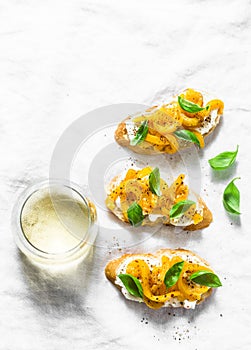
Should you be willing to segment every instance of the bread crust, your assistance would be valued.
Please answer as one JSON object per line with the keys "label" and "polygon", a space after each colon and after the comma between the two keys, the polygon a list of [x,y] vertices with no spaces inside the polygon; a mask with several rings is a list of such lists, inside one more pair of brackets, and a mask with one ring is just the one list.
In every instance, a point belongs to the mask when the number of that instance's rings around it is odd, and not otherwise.
{"label": "bread crust", "polygon": [[[125,120],[118,125],[118,126],[115,132],[115,138],[116,142],[123,146],[128,146],[128,144],[130,144],[127,132]],[[128,116],[127,120],[129,118]]]}
{"label": "bread crust", "polygon": [[[165,253],[169,255],[175,254],[176,255],[177,253],[181,255],[185,253],[185,254],[189,254],[189,256],[193,256],[200,260],[201,263],[207,267],[211,269],[212,269],[209,263],[198,255],[192,251],[181,248],[176,249],[162,248],[164,249],[160,249],[154,253],[143,253],[125,254],[118,258],[110,261],[107,264],[105,268],[105,274],[108,280],[111,282],[121,291],[122,287],[116,284],[115,283],[117,275],[117,271],[119,267],[125,260],[126,259],[130,257],[137,256],[137,259],[140,255],[142,257],[157,258],[165,254]],[[202,295],[201,300],[197,302],[197,305],[203,302],[212,292],[212,288],[210,288],[207,292]]]}

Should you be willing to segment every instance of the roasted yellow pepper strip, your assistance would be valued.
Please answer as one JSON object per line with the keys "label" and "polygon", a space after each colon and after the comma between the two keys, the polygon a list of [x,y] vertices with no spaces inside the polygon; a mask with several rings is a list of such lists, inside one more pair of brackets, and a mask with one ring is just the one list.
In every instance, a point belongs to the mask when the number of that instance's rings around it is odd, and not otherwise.
{"label": "roasted yellow pepper strip", "polygon": [[137,173],[137,171],[133,169],[129,169],[127,172],[126,176],[124,180],[127,181],[125,180],[134,179],[136,177]]}
{"label": "roasted yellow pepper strip", "polygon": [[[180,114],[180,110],[177,103],[175,102],[176,103],[171,103],[167,105],[163,105],[160,107],[160,111],[162,111],[166,114],[172,118],[176,126],[176,127],[182,125],[182,115]],[[175,131],[174,129],[173,131]]]}
{"label": "roasted yellow pepper strip", "polygon": [[224,107],[224,103],[220,100],[217,99],[209,101],[205,107],[209,106],[208,107],[208,108],[201,111],[194,113],[190,113],[185,111],[181,111],[189,117],[189,119],[193,119],[196,118],[199,122],[199,120],[201,121],[205,119],[213,110],[217,110],[217,115],[221,115],[223,112]]}
{"label": "roasted yellow pepper strip", "polygon": [[210,101],[206,104],[210,106],[209,109],[210,111],[215,110],[217,110],[217,114],[219,115],[223,113],[224,108],[224,104],[223,101],[222,101],[218,99],[215,99]]}
{"label": "roasted yellow pepper strip", "polygon": [[[204,110],[194,113],[190,113],[181,109],[182,113],[191,118],[191,119],[198,118],[198,121],[204,119],[209,115],[212,110],[217,110],[217,114],[219,115],[223,113],[224,105],[222,101],[218,99],[214,99],[214,100],[209,101],[206,105]],[[180,95],[182,97],[189,101],[199,105],[201,107],[203,107],[203,98],[202,94],[192,89],[187,89],[184,94]],[[187,125],[188,122],[189,124],[189,119],[184,118],[183,121],[183,125],[189,126],[193,126],[191,125]],[[192,122],[195,123],[195,121]]]}
{"label": "roasted yellow pepper strip", "polygon": [[181,110],[183,111],[179,113],[182,115],[182,125],[188,127],[195,127],[199,125],[200,120],[194,116],[192,117],[188,117],[185,113],[185,111]]}
{"label": "roasted yellow pepper strip", "polygon": [[127,181],[131,179],[141,178],[151,173],[152,169],[151,167],[146,167],[141,170],[137,171],[133,169],[130,169],[128,170],[124,180],[113,190],[111,192],[109,196],[112,200],[116,200],[124,191],[125,187]]}
{"label": "roasted yellow pepper strip", "polygon": [[187,100],[194,103],[199,105],[200,107],[203,106],[203,96],[200,92],[193,90],[195,89],[188,88],[186,91],[185,89],[184,98]]}
{"label": "roasted yellow pepper strip", "polygon": [[185,262],[183,269],[183,271],[178,281],[178,287],[181,292],[185,297],[187,300],[191,301],[200,300],[202,295],[203,294],[207,292],[210,288],[211,287],[204,286],[197,284],[190,280],[190,276],[194,273],[200,270],[206,270],[212,272],[214,272],[213,271],[204,266],[202,267],[198,264],[191,263]]}
{"label": "roasted yellow pepper strip", "polygon": [[[180,296],[182,294],[178,291],[171,292],[163,295],[159,295],[155,296],[152,292],[150,286],[149,279],[150,281],[150,270],[148,264],[143,260],[136,260],[128,264],[126,272],[130,274],[131,274],[137,278],[141,279],[141,282],[143,289],[144,296],[152,301],[159,303],[164,303],[171,298]],[[131,265],[136,265],[132,267],[131,266]]]}
{"label": "roasted yellow pepper strip", "polygon": [[176,110],[175,112],[162,106],[153,111],[150,115],[144,115],[137,117],[136,116],[133,120],[134,123],[140,123],[143,121],[147,120],[149,128],[150,128],[156,131],[161,135],[165,135],[174,132],[181,124],[179,115]]}
{"label": "roasted yellow pepper strip", "polygon": [[167,139],[162,136],[162,138],[159,136],[155,136],[148,133],[145,139],[145,141],[149,142],[153,144],[160,145],[166,145],[168,143]]}
{"label": "roasted yellow pepper strip", "polygon": [[156,131],[156,130],[149,128],[149,132],[146,136],[145,141],[151,143],[156,151],[164,151],[167,153],[172,154],[177,152],[179,148],[179,144],[175,136],[171,134],[167,134],[163,135]]}
{"label": "roasted yellow pepper strip", "polygon": [[194,225],[198,224],[199,222],[203,221],[203,216],[199,215],[201,214],[195,213],[193,216]]}
{"label": "roasted yellow pepper strip", "polygon": [[127,210],[130,205],[134,202],[137,202],[141,207],[144,213],[147,214],[151,212],[157,201],[157,197],[154,193],[150,191],[149,187],[148,180],[142,180],[140,181],[136,179],[132,180],[128,180],[126,184],[124,193],[120,196],[120,200],[121,208],[126,219],[127,217]]}
{"label": "roasted yellow pepper strip", "polygon": [[197,131],[193,131],[195,130],[191,131],[196,135],[198,140],[199,140],[200,146],[200,148],[204,148],[205,144],[204,141],[204,137],[201,135],[202,134]]}
{"label": "roasted yellow pepper strip", "polygon": [[174,203],[187,198],[189,192],[188,187],[187,185],[184,185],[183,181],[185,177],[185,175],[184,174],[180,174],[176,180],[172,183],[170,187],[164,184],[163,185],[164,190],[162,190],[162,196],[158,197],[158,201],[155,208],[154,209],[154,213],[157,214],[161,214],[167,216],[169,216],[169,212]]}
{"label": "roasted yellow pepper strip", "polygon": [[124,194],[125,184],[126,186],[126,182],[124,179],[117,187],[112,190],[106,198],[105,202],[108,209],[113,210],[115,209],[116,205],[115,206],[115,201],[116,201],[118,197],[122,196]]}
{"label": "roasted yellow pepper strip", "polygon": [[167,290],[164,281],[165,275],[168,269],[176,263],[182,261],[181,257],[175,256],[171,260],[167,257],[163,255],[161,266],[153,266],[151,272],[148,265],[144,260],[138,259],[130,262],[127,267],[126,272],[127,273],[132,275],[141,281],[144,295],[144,300],[149,307],[156,309],[160,307],[172,298],[176,297],[180,301],[188,300],[191,301],[199,301],[202,295],[208,291],[210,287],[199,285],[190,280],[191,274],[199,270],[207,270],[211,272],[213,271],[207,268],[207,267],[185,261],[182,271],[177,283],[172,287]]}
{"label": "roasted yellow pepper strip", "polygon": [[186,200],[188,197],[189,192],[188,187],[187,185],[184,185],[183,180],[185,176],[186,175],[183,174],[179,175],[175,182],[175,200],[174,202],[176,203],[182,200]]}
{"label": "roasted yellow pepper strip", "polygon": [[166,271],[170,268],[170,259],[166,256],[162,256],[162,262],[161,266],[154,266],[152,270],[151,276],[151,290],[154,295],[158,295],[165,294],[166,292],[166,287],[164,283],[163,283]]}
{"label": "roasted yellow pepper strip", "polygon": [[[128,222],[127,212],[128,208],[132,203],[136,201],[142,208],[145,214],[151,213],[152,209],[155,205],[157,201],[157,196],[149,190],[149,183],[148,176],[152,171],[152,167],[147,167],[140,170],[133,172],[128,173],[129,171],[127,173],[128,180],[123,180],[119,186],[117,187],[118,191],[122,191],[119,193],[121,209],[126,220]],[[143,178],[147,177],[146,179]]]}
{"label": "roasted yellow pepper strip", "polygon": [[136,176],[139,178],[143,178],[145,176],[149,175],[152,171],[153,169],[150,167],[147,167],[143,168],[143,169],[136,172]]}
{"label": "roasted yellow pepper strip", "polygon": [[179,148],[179,144],[175,136],[171,134],[169,134],[165,136],[167,139],[169,143],[169,144],[166,145],[164,149],[166,153],[173,154],[177,152]]}

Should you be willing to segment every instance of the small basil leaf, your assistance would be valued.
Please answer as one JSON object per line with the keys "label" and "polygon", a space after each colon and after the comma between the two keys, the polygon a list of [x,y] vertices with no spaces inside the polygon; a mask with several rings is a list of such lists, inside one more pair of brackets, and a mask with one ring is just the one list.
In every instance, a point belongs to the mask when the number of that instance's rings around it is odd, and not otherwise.
{"label": "small basil leaf", "polygon": [[194,282],[201,285],[210,287],[214,287],[214,288],[222,286],[222,284],[218,276],[215,274],[211,272],[205,270],[201,270],[194,273],[190,276],[190,279]]}
{"label": "small basil leaf", "polygon": [[223,204],[226,210],[227,211],[232,214],[235,214],[240,215],[240,193],[238,189],[235,185],[234,182],[236,179],[241,179],[238,177],[236,178],[234,178],[227,186],[224,191],[223,196]]}
{"label": "small basil leaf", "polygon": [[219,154],[215,157],[211,159],[208,161],[211,167],[215,170],[222,170],[226,169],[234,163],[237,155],[239,146],[237,145],[236,151],[232,152],[223,152]]}
{"label": "small basil leaf", "polygon": [[142,142],[143,142],[147,135],[148,131],[148,121],[146,120],[145,119],[138,129],[136,134],[134,138],[131,140],[130,145],[134,146],[140,144]]}
{"label": "small basil leaf", "polygon": [[131,204],[127,211],[127,213],[128,219],[131,225],[136,227],[141,225],[144,219],[144,217],[141,206],[135,202],[132,204]]}
{"label": "small basil leaf", "polygon": [[186,111],[190,113],[196,113],[203,110],[207,109],[208,111],[209,106],[208,106],[205,108],[201,107],[198,105],[185,99],[180,96],[178,96],[178,102],[181,108]]}
{"label": "small basil leaf", "polygon": [[119,274],[118,276],[122,282],[129,293],[134,296],[138,297],[143,298],[143,288],[140,281],[135,277],[129,274]]}
{"label": "small basil leaf", "polygon": [[184,263],[184,261],[180,261],[182,262],[175,263],[166,273],[164,278],[164,282],[167,288],[169,288],[173,286],[178,280],[180,276]]}
{"label": "small basil leaf", "polygon": [[172,207],[169,214],[170,218],[171,219],[178,218],[182,216],[193,204],[197,204],[193,201],[189,200],[184,200],[182,201],[181,201],[172,206]]}
{"label": "small basil leaf", "polygon": [[182,129],[184,130],[178,130],[173,133],[179,138],[196,144],[200,147],[200,143],[196,135],[192,132],[188,130]]}
{"label": "small basil leaf", "polygon": [[149,185],[152,192],[158,196],[160,196],[161,195],[160,190],[160,172],[158,167],[155,167],[151,173],[150,172],[149,179]]}

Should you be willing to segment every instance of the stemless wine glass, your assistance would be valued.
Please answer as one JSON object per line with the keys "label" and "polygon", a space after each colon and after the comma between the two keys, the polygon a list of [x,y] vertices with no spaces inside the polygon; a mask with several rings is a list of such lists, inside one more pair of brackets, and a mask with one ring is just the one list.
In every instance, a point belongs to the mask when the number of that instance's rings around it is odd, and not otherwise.
{"label": "stemless wine glass", "polygon": [[82,192],[82,191],[76,184],[64,182],[60,180],[48,180],[36,184],[26,189],[21,195],[14,208],[12,216],[12,223],[16,242],[20,250],[29,258],[39,263],[56,264],[60,264],[86,258],[92,248],[98,231],[98,226],[95,206]]}

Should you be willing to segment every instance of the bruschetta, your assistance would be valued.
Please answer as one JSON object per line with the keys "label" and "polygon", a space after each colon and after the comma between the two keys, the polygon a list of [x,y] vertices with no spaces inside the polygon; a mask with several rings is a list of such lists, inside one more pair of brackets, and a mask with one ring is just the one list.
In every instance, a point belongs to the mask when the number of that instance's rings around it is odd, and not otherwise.
{"label": "bruschetta", "polygon": [[105,272],[106,277],[120,290],[126,299],[138,302],[143,302],[149,307],[153,309],[158,309],[164,307],[182,307],[188,309],[193,309],[207,298],[211,293],[213,288],[220,287],[221,282],[208,263],[196,254],[188,250],[180,249],[162,249],[153,254],[126,254],[116,259],[111,261],[106,265]]}
{"label": "bruschetta", "polygon": [[155,106],[133,116],[129,116],[119,124],[115,132],[115,139],[120,145],[128,148],[137,153],[144,154],[153,154],[164,153],[171,154],[188,147],[195,143],[202,148],[204,147],[204,138],[213,132],[219,121],[224,109],[224,104],[221,100],[212,98],[207,94],[189,88],[174,97],[169,103],[158,106]]}
{"label": "bruschetta", "polygon": [[107,189],[106,205],[108,209],[122,221],[126,222],[134,226],[146,225],[151,226],[158,224],[170,225],[183,227],[186,230],[197,230],[209,226],[212,221],[212,214],[201,197],[191,191],[185,183],[185,175],[181,173],[169,187],[165,180],[160,177],[160,173],[158,168],[147,167],[139,170],[129,169],[124,176],[119,174],[108,184]]}

